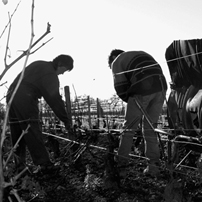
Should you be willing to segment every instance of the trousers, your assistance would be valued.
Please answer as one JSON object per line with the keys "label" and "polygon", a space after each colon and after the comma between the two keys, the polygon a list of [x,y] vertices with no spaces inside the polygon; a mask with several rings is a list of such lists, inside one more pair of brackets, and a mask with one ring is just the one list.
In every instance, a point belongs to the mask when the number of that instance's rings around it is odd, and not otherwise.
{"label": "trousers", "polygon": [[28,133],[24,134],[24,135],[20,141],[15,153],[16,158],[15,159],[17,165],[26,164],[26,148],[27,148],[35,165],[44,165],[50,163],[49,154],[44,144],[42,133],[42,127],[39,118],[38,100],[34,99],[28,92],[27,94],[25,88],[21,87],[16,94],[12,102],[9,113],[9,118],[11,134],[12,143],[14,146],[21,134],[27,127],[29,123],[30,127],[28,130]]}
{"label": "trousers", "polygon": [[[124,126],[122,126],[126,129],[124,133],[121,135],[120,142],[118,150],[118,161],[120,164],[125,163],[128,161],[129,154],[131,150],[133,142],[133,138],[135,133],[135,130],[137,130],[139,124],[142,119],[143,114],[139,107],[138,106],[135,101],[135,99],[137,99],[143,109],[147,114],[148,118],[151,120],[153,127],[157,127],[157,122],[161,113],[165,97],[165,92],[158,92],[152,94],[143,96],[139,95],[136,95],[129,97],[128,103],[126,109]],[[145,117],[143,120],[144,131],[143,134],[145,145],[145,156],[149,159],[150,163],[158,163],[160,158],[159,143],[157,135],[152,129],[152,128]]]}

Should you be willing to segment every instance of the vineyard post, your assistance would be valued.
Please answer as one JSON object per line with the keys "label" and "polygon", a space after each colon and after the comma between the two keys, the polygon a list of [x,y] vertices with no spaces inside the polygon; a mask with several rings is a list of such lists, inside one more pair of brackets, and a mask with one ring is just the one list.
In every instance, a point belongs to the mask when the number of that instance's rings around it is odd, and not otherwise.
{"label": "vineyard post", "polygon": [[72,125],[72,119],[71,106],[70,93],[69,86],[65,86],[64,88],[65,94],[66,108],[68,116],[68,117],[70,121],[71,127]]}
{"label": "vineyard post", "polygon": [[89,128],[92,128],[91,118],[91,114],[90,103],[90,98],[91,97],[87,96],[88,106],[88,118],[89,124]]}
{"label": "vineyard post", "polygon": [[99,103],[99,99],[97,97],[97,126],[99,129],[100,123],[100,118],[99,120],[100,116],[100,110]]}

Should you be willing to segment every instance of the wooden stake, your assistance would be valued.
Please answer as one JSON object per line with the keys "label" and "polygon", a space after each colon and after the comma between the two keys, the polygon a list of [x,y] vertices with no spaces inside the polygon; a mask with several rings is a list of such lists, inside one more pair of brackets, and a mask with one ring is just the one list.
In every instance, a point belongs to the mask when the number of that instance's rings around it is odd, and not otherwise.
{"label": "wooden stake", "polygon": [[66,103],[66,108],[69,119],[70,120],[71,120],[70,124],[71,124],[72,127],[72,120],[71,106],[70,93],[69,86],[65,86],[64,88]]}
{"label": "wooden stake", "polygon": [[88,115],[89,119],[88,117],[89,124],[89,128],[92,128],[91,117],[90,103],[90,97],[89,96],[87,97],[88,103]]}

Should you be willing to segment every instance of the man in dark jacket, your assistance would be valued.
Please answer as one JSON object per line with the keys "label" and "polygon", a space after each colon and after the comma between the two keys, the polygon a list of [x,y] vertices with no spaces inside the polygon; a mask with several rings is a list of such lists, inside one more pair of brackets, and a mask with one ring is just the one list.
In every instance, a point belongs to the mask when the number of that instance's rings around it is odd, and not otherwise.
{"label": "man in dark jacket", "polygon": [[[166,81],[160,66],[154,59],[152,56],[145,52],[141,51],[131,51],[125,52],[122,50],[116,49],[111,51],[108,60],[109,65],[112,70],[113,75],[114,79],[114,87],[118,95],[121,99],[127,103],[127,107],[126,111],[124,127],[126,129],[121,138],[119,147],[118,151],[118,155],[116,159],[121,168],[126,164],[129,154],[131,150],[133,139],[134,134],[138,127],[143,116],[143,113],[137,103],[141,104],[141,108],[144,110],[154,126],[154,128],[157,123],[158,119],[161,112],[164,101],[167,88]],[[156,133],[152,129],[145,117],[144,120],[144,131],[143,135],[145,140],[145,154],[148,159],[148,165],[144,172],[145,174],[149,174],[155,176],[159,174],[159,169],[158,167],[160,155],[158,139]],[[119,175],[125,174],[123,169]]]}
{"label": "man in dark jacket", "polygon": [[[30,128],[28,129],[28,133],[24,135],[20,141],[15,153],[16,159],[15,157],[16,168],[20,170],[25,167],[26,161],[26,147],[27,147],[32,158],[34,164],[41,167],[42,170],[46,170],[54,168],[53,164],[50,160],[49,155],[45,147],[44,143],[42,139],[42,129],[41,124],[39,119],[38,98],[39,100],[42,96],[48,104],[59,119],[64,123],[67,130],[71,129],[70,128],[70,121],[67,113],[65,107],[64,102],[61,97],[59,91],[59,82],[58,75],[62,74],[67,71],[71,71],[73,68],[73,60],[71,56],[67,55],[60,55],[52,61],[36,61],[27,66],[25,70],[23,78],[11,104],[9,115],[10,128],[11,132],[12,143],[14,146],[23,131],[27,128],[28,124],[30,124]],[[21,72],[13,82],[9,88],[7,96],[7,103],[8,103],[20,77]]]}

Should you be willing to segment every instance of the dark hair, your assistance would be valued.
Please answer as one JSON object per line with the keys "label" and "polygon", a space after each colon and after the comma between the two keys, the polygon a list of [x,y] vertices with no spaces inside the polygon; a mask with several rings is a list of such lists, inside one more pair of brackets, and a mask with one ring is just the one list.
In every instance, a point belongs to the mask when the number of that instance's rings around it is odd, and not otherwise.
{"label": "dark hair", "polygon": [[54,68],[56,71],[59,66],[63,66],[67,67],[70,72],[73,68],[73,62],[74,62],[72,57],[68,55],[64,55],[62,54],[58,56],[54,59],[53,58],[53,62],[52,60]]}
{"label": "dark hair", "polygon": [[118,55],[124,52],[123,50],[119,49],[115,49],[113,50],[112,50],[108,58],[108,63],[110,67],[111,65],[111,64]]}

